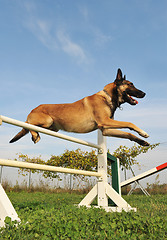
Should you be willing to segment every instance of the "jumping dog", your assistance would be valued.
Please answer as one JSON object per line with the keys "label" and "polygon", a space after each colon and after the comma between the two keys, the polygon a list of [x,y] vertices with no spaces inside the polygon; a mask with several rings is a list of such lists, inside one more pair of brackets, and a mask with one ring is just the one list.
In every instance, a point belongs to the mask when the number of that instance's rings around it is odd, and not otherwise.
{"label": "jumping dog", "polygon": [[[80,100],[73,103],[63,104],[44,104],[40,105],[31,111],[27,118],[26,123],[28,123],[55,131],[63,130],[69,132],[82,133],[86,133],[91,132],[97,129],[101,129],[103,136],[108,136],[128,139],[137,143],[143,146],[149,146],[149,143],[141,139],[130,133],[119,130],[117,129],[127,128],[135,131],[141,136],[145,138],[150,137],[147,133],[130,122],[118,121],[114,120],[114,114],[117,108],[122,104],[126,102],[131,105],[135,105],[139,102],[131,97],[142,98],[145,96],[145,93],[134,86],[132,82],[128,81],[125,76],[125,74],[123,78],[121,69],[118,69],[116,78],[114,82],[109,84],[105,86],[103,90],[91,96],[86,97]],[[24,128],[9,142],[12,143],[20,139],[30,131],[33,143],[37,143],[40,139],[39,133],[34,131],[25,129]]]}

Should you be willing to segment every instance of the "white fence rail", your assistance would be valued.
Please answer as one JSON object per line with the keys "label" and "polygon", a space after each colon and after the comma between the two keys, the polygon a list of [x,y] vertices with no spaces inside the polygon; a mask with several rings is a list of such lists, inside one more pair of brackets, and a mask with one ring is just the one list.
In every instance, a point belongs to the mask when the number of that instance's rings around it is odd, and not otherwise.
{"label": "white fence rail", "polygon": [[3,166],[14,167],[19,168],[32,169],[36,170],[47,171],[63,173],[73,174],[89,176],[99,177],[103,177],[102,176],[100,173],[91,171],[81,170],[74,169],[68,168],[58,167],[52,166],[41,164],[30,163],[26,162],[16,161],[12,160],[0,159],[0,165]]}

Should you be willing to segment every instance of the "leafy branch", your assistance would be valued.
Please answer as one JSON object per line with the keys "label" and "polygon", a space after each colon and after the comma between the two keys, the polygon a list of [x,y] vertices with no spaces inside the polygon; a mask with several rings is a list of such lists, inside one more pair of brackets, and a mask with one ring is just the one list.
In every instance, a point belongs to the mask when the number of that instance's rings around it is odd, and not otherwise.
{"label": "leafy branch", "polygon": [[138,145],[134,144],[133,146],[129,148],[125,146],[122,146],[122,145],[113,152],[113,156],[114,156],[120,160],[120,164],[121,166],[127,168],[125,169],[130,169],[131,166],[135,164],[139,165],[139,162],[137,162],[136,157],[142,153],[147,153],[148,151],[153,149],[160,145],[160,143],[155,143],[157,144],[148,145],[150,146],[145,147]]}
{"label": "leafy branch", "polygon": [[[58,167],[62,167],[90,171],[97,171],[97,165],[98,163],[97,156],[94,150],[90,151],[91,152],[83,151],[80,149],[76,149],[78,150],[71,150],[73,151],[66,150],[62,155],[58,156],[53,155],[48,161],[45,161],[40,158],[42,157],[35,157],[31,158],[27,155],[25,154],[21,154],[18,156],[18,160],[20,161],[40,164],[44,164]],[[114,151],[112,155],[119,159],[120,160],[120,164],[122,168],[130,169],[131,166],[135,164],[139,165],[139,163],[136,159],[136,157],[142,153],[147,153],[149,149],[150,150],[154,149],[155,147],[159,146],[160,143],[156,143],[146,147],[141,146],[137,145],[134,144],[133,146],[129,148],[125,146],[121,146]],[[61,179],[60,178],[60,174],[56,172],[52,172],[36,170],[31,170],[32,173],[42,173],[43,177],[52,179],[57,178]],[[19,174],[21,174],[24,176],[28,174],[30,170],[28,169],[19,169]],[[111,175],[111,168],[109,163],[108,168],[108,174]],[[84,176],[80,176],[80,178],[84,179]],[[75,174],[74,177],[78,177]]]}

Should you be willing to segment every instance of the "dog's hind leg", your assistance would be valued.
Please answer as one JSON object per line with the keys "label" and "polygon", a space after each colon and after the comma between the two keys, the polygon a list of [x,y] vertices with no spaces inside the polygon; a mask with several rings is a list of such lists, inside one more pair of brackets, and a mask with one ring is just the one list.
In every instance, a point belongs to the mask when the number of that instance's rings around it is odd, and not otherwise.
{"label": "dog's hind leg", "polygon": [[[30,113],[27,118],[27,122],[30,124],[34,124],[33,125],[49,129],[52,125],[53,124],[53,120],[49,115],[42,113]],[[40,136],[38,132],[30,130],[30,132],[32,136],[32,140],[35,144],[36,143],[40,140]]]}
{"label": "dog's hind leg", "polygon": [[102,129],[102,133],[104,137],[105,136],[115,137],[128,139],[137,143],[140,145],[145,146],[149,146],[149,143],[141,139],[130,133],[119,130],[107,129]]}

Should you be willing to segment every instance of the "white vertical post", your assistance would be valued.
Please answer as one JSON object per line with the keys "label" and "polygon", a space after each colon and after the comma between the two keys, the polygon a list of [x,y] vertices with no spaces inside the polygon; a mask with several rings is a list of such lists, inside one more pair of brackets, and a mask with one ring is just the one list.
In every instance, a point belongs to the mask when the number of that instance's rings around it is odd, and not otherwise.
{"label": "white vertical post", "polygon": [[29,172],[28,185],[29,190],[31,187],[31,173],[32,173],[31,169],[29,169]]}
{"label": "white vertical post", "polygon": [[99,172],[102,176],[103,177],[99,178],[98,185],[98,206],[101,207],[107,207],[108,205],[108,198],[106,194],[105,185],[106,182],[107,184],[107,150],[106,137],[103,136],[101,131],[99,129],[98,132],[98,145],[100,145],[103,151],[102,154],[99,150],[98,155],[98,174]]}
{"label": "white vertical post", "polygon": [[1,166],[0,175],[0,184],[2,184],[2,176],[3,166]]}

